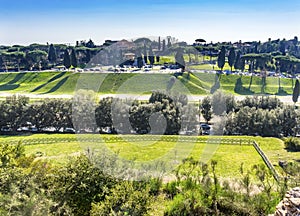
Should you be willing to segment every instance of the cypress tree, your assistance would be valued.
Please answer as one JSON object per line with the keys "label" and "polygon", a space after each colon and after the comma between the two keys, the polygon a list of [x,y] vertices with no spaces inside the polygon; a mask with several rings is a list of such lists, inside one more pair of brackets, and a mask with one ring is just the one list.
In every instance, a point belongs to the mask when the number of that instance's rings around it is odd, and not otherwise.
{"label": "cypress tree", "polygon": [[50,63],[56,63],[57,57],[55,48],[53,44],[50,44],[49,50],[48,53],[48,59]]}
{"label": "cypress tree", "polygon": [[242,65],[241,60],[241,51],[238,51],[236,55],[234,66],[235,69],[240,69],[241,71],[242,67],[241,63]]}
{"label": "cypress tree", "polygon": [[229,52],[228,61],[228,63],[231,68],[231,73],[232,71],[232,70],[235,60],[236,55],[235,52],[234,47],[232,47]]}
{"label": "cypress tree", "polygon": [[166,39],[168,40],[167,47],[170,48],[172,46],[171,41],[171,37],[170,36]]}
{"label": "cypress tree", "polygon": [[68,49],[67,48],[64,52],[64,58],[63,63],[64,65],[68,70],[71,66],[71,61]]}
{"label": "cypress tree", "polygon": [[141,49],[137,50],[136,54],[137,58],[137,66],[138,68],[142,68],[143,66],[143,60],[141,50],[139,50]]}
{"label": "cypress tree", "polygon": [[160,56],[158,55],[156,55],[156,62],[158,63],[160,60]]}
{"label": "cypress tree", "polygon": [[224,46],[222,46],[221,50],[218,55],[218,59],[217,60],[218,66],[221,70],[222,71],[224,67],[225,63],[225,57],[226,51]]}
{"label": "cypress tree", "polygon": [[150,65],[153,65],[155,60],[155,59],[152,48],[150,45],[149,52],[149,57]]}
{"label": "cypress tree", "polygon": [[147,50],[146,44],[144,44],[143,54],[144,58],[144,63],[147,64],[148,63]]}
{"label": "cypress tree", "polygon": [[298,100],[300,88],[299,84],[299,80],[297,78],[294,89],[293,90],[293,94],[292,99],[295,104]]}
{"label": "cypress tree", "polygon": [[165,51],[166,47],[166,40],[164,39],[162,43],[162,51]]}
{"label": "cypress tree", "polygon": [[182,70],[183,72],[185,69],[185,61],[183,55],[183,53],[181,49],[179,49],[176,54],[175,57],[176,65],[178,65]]}
{"label": "cypress tree", "polygon": [[161,49],[161,38],[159,36],[158,41],[158,51],[162,50]]}
{"label": "cypress tree", "polygon": [[76,52],[74,48],[72,48],[71,53],[71,65],[76,68],[78,65],[76,54]]}

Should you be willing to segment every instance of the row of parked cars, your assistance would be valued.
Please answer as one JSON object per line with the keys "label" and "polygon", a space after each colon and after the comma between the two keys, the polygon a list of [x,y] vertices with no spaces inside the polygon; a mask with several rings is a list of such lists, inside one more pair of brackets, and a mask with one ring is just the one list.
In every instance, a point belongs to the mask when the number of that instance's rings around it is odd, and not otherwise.
{"label": "row of parked cars", "polygon": [[[78,133],[90,133],[94,131],[85,130],[81,131],[77,131],[73,128],[60,128],[57,132],[57,128],[51,127],[44,128],[39,131],[35,126],[28,122],[29,123],[19,128],[18,127],[17,132],[24,133],[65,133],[73,134]],[[200,124],[200,134],[205,135],[207,135],[211,134],[211,126],[207,124]],[[116,129],[105,128],[101,130],[101,133],[108,134],[120,134],[124,133],[120,130]],[[0,132],[3,133],[12,133],[13,131],[9,126],[4,126],[0,128]],[[197,131],[184,131],[180,134],[185,135],[197,135]],[[142,134],[147,134],[146,130],[145,133],[139,133]],[[132,131],[132,133],[137,133],[134,131]]]}

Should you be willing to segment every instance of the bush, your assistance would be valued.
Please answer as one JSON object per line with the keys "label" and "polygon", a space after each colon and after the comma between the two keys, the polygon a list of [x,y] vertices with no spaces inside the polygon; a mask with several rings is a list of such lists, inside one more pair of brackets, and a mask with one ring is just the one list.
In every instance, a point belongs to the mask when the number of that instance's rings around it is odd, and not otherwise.
{"label": "bush", "polygon": [[91,216],[112,215],[143,215],[150,209],[150,203],[153,202],[153,199],[149,192],[149,187],[144,188],[140,188],[132,182],[125,181],[125,182],[119,184],[114,188],[111,191],[110,195],[106,197],[104,201],[92,204],[92,208],[90,214]]}
{"label": "bush", "polygon": [[179,215],[183,216],[194,215],[212,215],[212,211],[207,204],[206,204],[201,201],[204,201],[202,196],[200,192],[196,190],[191,190],[184,192],[177,195],[174,198],[167,208],[167,209],[164,214],[166,216],[175,216]]}
{"label": "bush", "polygon": [[284,140],[285,148],[292,151],[300,151],[300,141],[299,139],[294,137],[289,137],[291,138],[288,138]]}

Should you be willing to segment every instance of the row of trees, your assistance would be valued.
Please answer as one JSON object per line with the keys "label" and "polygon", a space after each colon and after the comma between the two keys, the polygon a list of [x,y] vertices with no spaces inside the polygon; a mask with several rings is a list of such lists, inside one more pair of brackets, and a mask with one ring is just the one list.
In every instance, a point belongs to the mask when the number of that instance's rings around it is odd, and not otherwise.
{"label": "row of trees", "polygon": [[[220,91],[215,92],[212,96],[208,96],[203,99],[200,104],[199,109],[193,104],[188,104],[186,95],[171,95],[165,92],[153,92],[148,102],[143,102],[110,98],[105,98],[97,102],[94,92],[79,91],[72,100],[48,100],[38,103],[29,103],[28,98],[12,96],[5,101],[0,102],[0,127],[6,129],[17,131],[20,127],[28,125],[29,122],[36,127],[39,132],[46,128],[55,128],[57,132],[62,128],[74,128],[78,131],[102,132],[107,131],[122,133],[126,134],[134,132],[141,134],[151,133],[154,134],[179,134],[180,131],[196,131],[200,113],[206,122],[213,121],[215,134],[236,134],[270,136],[292,136],[299,132],[299,112],[292,106],[283,105],[278,99],[266,96],[247,97],[243,100],[239,101],[235,100],[234,96],[225,94]],[[217,118],[221,118],[220,122]]]}
{"label": "row of trees", "polygon": [[284,39],[280,40],[281,39],[273,40],[270,38],[265,42],[258,41],[246,42],[239,41],[235,43],[230,42],[206,43],[206,41],[202,39],[197,39],[194,45],[199,51],[205,53],[209,55],[218,52],[224,45],[228,50],[233,46],[240,50],[243,55],[246,54],[253,53],[257,54],[264,53],[269,53],[275,55],[283,55],[294,56],[300,58],[298,37],[296,36],[292,39],[288,40]]}
{"label": "row of trees", "polygon": [[232,95],[227,95],[218,90],[213,96],[204,98],[201,103],[200,108],[202,115],[207,122],[211,120],[215,117],[220,117],[221,121],[215,121],[215,133],[224,134],[232,134],[255,135],[279,137],[280,136],[293,136],[297,134],[300,128],[298,128],[300,117],[298,110],[295,110],[295,106],[283,105],[279,99],[266,96],[261,96],[247,97],[243,100],[237,102]]}
{"label": "row of trees", "polygon": [[154,92],[148,103],[142,102],[125,100],[110,98],[105,98],[96,103],[95,92],[79,91],[72,100],[61,100],[57,99],[49,100],[44,100],[38,103],[30,103],[28,98],[20,96],[15,96],[9,97],[4,101],[0,102],[0,127],[5,131],[10,130],[15,132],[20,128],[30,125],[35,127],[38,131],[42,131],[47,128],[54,128],[57,132],[63,128],[74,128],[78,131],[86,131],[95,132],[100,130],[100,132],[109,131],[123,133],[130,133],[133,131],[140,134],[148,133],[159,134],[178,134],[181,129],[193,129],[196,125],[197,110],[195,106],[187,103],[187,97],[182,95],[172,96],[166,93]]}
{"label": "row of trees", "polygon": [[84,47],[82,44],[73,47],[65,45],[57,44],[44,45],[38,44],[33,44],[29,46],[22,46],[16,45],[11,47],[1,46],[0,49],[0,68],[3,68],[4,71],[15,70],[19,71],[21,70],[34,70],[49,69],[56,65],[63,65],[67,68],[70,68],[71,66],[76,67],[80,65],[83,66],[89,62],[90,60],[101,48],[92,46],[87,42]]}
{"label": "row of trees", "polygon": [[218,61],[218,67],[223,70],[226,60],[227,55],[227,61],[232,71],[234,67],[236,70],[240,70],[244,71],[246,63],[249,67],[248,71],[252,73],[256,70],[263,72],[267,70],[269,71],[286,72],[290,74],[294,74],[295,72],[299,70],[300,64],[300,59],[293,56],[281,55],[277,53],[273,54],[269,53],[253,53],[243,54],[240,50],[233,48],[235,47],[230,47],[229,52],[227,52],[225,46],[222,46],[219,52],[218,57],[217,63]]}

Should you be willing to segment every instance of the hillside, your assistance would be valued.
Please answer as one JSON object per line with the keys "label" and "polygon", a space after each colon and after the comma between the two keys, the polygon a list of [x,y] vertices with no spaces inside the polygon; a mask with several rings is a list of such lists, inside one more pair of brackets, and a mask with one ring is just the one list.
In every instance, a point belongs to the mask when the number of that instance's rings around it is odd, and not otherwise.
{"label": "hillside", "polygon": [[[185,72],[182,76],[178,76],[176,80],[171,74],[163,74],[159,73],[155,74],[137,73],[123,73],[119,74],[107,73],[86,73],[62,72],[32,72],[28,73],[0,73],[0,93],[37,94],[51,94],[55,95],[66,94],[72,94],[78,88],[91,89],[102,94],[112,94],[116,93],[123,94],[148,94],[153,90],[164,90],[171,89],[175,91],[197,95],[205,95],[213,92],[218,89],[222,89],[226,92],[238,95],[249,95],[261,93],[261,78],[257,76],[253,76],[251,86],[251,76],[227,75],[220,75],[218,78],[216,74],[208,73],[194,73],[189,75]],[[265,93],[275,95],[286,95],[292,93],[292,79],[280,79],[273,77],[267,77],[266,84]],[[279,91],[279,80],[282,88]],[[217,79],[221,85],[218,85]]]}

